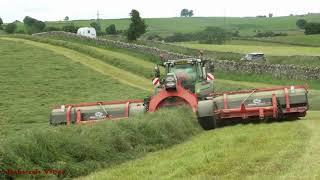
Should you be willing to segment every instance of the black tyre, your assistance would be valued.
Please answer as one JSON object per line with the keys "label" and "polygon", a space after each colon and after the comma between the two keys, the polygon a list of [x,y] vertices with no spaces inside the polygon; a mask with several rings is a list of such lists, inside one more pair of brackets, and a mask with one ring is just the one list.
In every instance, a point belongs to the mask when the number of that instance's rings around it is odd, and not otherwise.
{"label": "black tyre", "polygon": [[198,120],[199,124],[201,125],[204,130],[208,130],[215,129],[217,127],[217,123],[215,118],[211,116],[207,116],[209,117],[199,117]]}

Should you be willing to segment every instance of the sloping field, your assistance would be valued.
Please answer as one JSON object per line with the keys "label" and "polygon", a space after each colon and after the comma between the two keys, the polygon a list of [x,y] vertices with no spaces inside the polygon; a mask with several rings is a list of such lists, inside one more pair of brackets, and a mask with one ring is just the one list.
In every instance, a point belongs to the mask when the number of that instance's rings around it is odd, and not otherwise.
{"label": "sloping field", "polygon": [[320,46],[320,35],[293,35],[291,36],[283,36],[264,38],[256,38],[253,40],[258,40],[252,42],[254,43],[258,41],[259,41],[266,42],[271,42],[285,44],[297,45],[306,46]]}
{"label": "sloping field", "polygon": [[266,54],[266,55],[281,56],[291,56],[295,55],[308,56],[320,56],[320,48],[318,47],[310,47],[292,46],[282,45],[284,46],[279,45],[275,47],[274,46],[270,46],[248,45],[216,45],[200,44],[178,43],[177,44],[182,46],[191,48],[202,49],[212,51],[226,52],[245,53],[243,54],[254,52],[262,52]]}
{"label": "sloping field", "polygon": [[[305,19],[311,22],[320,22],[320,15],[307,15],[303,17],[295,16],[279,17],[267,18],[245,17],[242,18],[238,17],[201,17],[181,18],[177,17],[171,18],[146,18],[145,20],[148,25],[148,33],[153,34],[164,35],[164,36],[178,32],[193,32],[202,30],[208,26],[216,26],[234,30],[239,30],[241,35],[255,35],[254,30],[267,31],[280,31],[287,32],[293,34],[302,33],[296,26],[296,21],[301,18]],[[129,19],[106,19],[100,21],[103,29],[105,29],[108,25],[112,24],[116,25],[117,29],[127,29],[130,23]],[[88,26],[93,20],[76,20],[72,21],[75,25],[82,26]],[[53,26],[60,27],[69,22],[60,21],[55,22],[46,22],[48,26]]]}
{"label": "sloping field", "polygon": [[[99,59],[106,63],[128,71],[134,74],[149,78],[151,74],[151,70],[154,66],[154,64],[143,58],[152,58],[150,57],[144,57],[140,55],[138,57],[134,57],[131,52],[124,51],[120,52],[115,52],[102,46],[98,46],[91,43],[91,44],[77,40],[71,38],[68,42],[62,40],[58,40],[43,38],[33,38],[22,36],[22,38],[27,38],[34,41],[46,43],[49,43],[56,46],[59,45],[76,51]],[[311,90],[309,94],[311,106],[312,109],[316,110],[320,110],[320,101],[318,101],[320,97],[320,91],[318,91],[319,88],[318,81],[305,81],[279,80],[275,80],[271,77],[263,76],[259,76],[238,74],[230,75],[232,74],[218,72],[216,75],[218,79],[215,84],[217,92],[232,90],[247,89],[251,88],[264,87],[268,87],[273,86],[269,84],[282,85],[305,84],[310,84],[311,89],[318,89],[316,90]],[[229,81],[232,80],[238,80],[236,81]]]}
{"label": "sloping field", "polygon": [[[12,123],[15,118],[20,124],[23,119],[34,122],[47,122],[47,113],[39,118],[33,115],[39,108],[48,112],[49,108],[56,104],[60,104],[67,101],[73,103],[84,101],[88,101],[109,100],[117,98],[123,99],[140,97],[149,94],[148,92],[140,89],[134,88],[125,84],[123,85],[118,82],[109,78],[114,76],[114,70],[119,70],[105,64],[98,66],[91,66],[95,71],[89,69],[81,63],[87,63],[87,59],[94,61],[97,60],[67,49],[57,47],[44,44],[39,44],[29,41],[12,39],[6,40],[0,39],[1,50],[0,55],[1,64],[0,69],[1,88],[2,100],[1,105],[2,109],[1,114],[1,124],[6,123]],[[149,86],[149,81],[139,77],[136,81],[126,78],[130,80],[129,84],[142,83],[143,87]],[[120,70],[120,74],[134,77],[134,75],[124,71]],[[123,94],[118,91],[128,90],[133,92],[130,94]],[[30,112],[23,110],[22,106],[33,111]],[[16,119],[20,117],[31,117],[18,120]],[[104,75],[110,75],[107,80]],[[123,76],[115,77],[116,79]],[[39,51],[37,47],[41,47]],[[45,50],[46,48],[51,51]]]}
{"label": "sloping field", "polygon": [[44,48],[52,51],[58,54],[59,54],[63,55],[72,60],[80,63],[96,71],[109,76],[121,82],[129,85],[143,90],[147,90],[151,91],[152,90],[151,85],[148,80],[131,73],[107,64],[99,60],[72,50],[65,48],[57,46],[49,45],[51,44],[40,43],[28,40],[13,38],[1,38],[1,39],[13,41],[20,42],[35,46],[40,48]]}
{"label": "sloping field", "polygon": [[213,131],[208,131],[194,137],[190,140],[184,143],[162,151],[151,153],[145,157],[110,168],[104,170],[82,179],[178,179],[210,179],[214,178],[225,179],[241,179],[246,178],[261,179],[316,179],[320,177],[320,157],[318,152],[320,149],[319,137],[320,139],[320,113],[313,111],[308,117],[298,121],[254,125],[256,124],[239,125],[217,129]]}
{"label": "sloping field", "polygon": [[[147,96],[151,92],[130,86],[134,81],[119,83],[118,79],[123,76],[114,77],[112,73],[116,70],[127,75],[126,71],[110,68],[98,60],[71,50],[37,42],[7,38],[9,39],[0,39],[0,70],[1,94],[0,113],[1,117],[0,126],[0,163],[0,179],[5,178],[5,171],[9,169],[14,170],[39,170],[43,173],[32,175],[21,175],[22,179],[39,177],[54,178],[55,174],[46,174],[42,171],[48,169],[66,171],[58,177],[74,177],[87,174],[95,170],[142,156],[147,153],[170,146],[185,140],[194,134],[199,133],[201,130],[192,113],[183,108],[159,112],[145,116],[135,117],[133,121],[104,122],[88,126],[66,127],[53,127],[48,125],[48,116],[51,106],[64,103],[77,103],[87,101],[142,98]],[[181,117],[180,121],[175,117]],[[144,88],[148,84],[143,84]]]}
{"label": "sloping field", "polygon": [[[289,177],[293,175],[304,177],[311,177],[310,172],[316,175],[319,157],[314,153],[318,151],[318,124],[319,112],[311,112],[305,121],[300,121],[253,125],[239,125],[202,133],[193,115],[184,108],[163,111],[145,116],[135,117],[133,121],[106,122],[89,126],[80,126],[72,128],[60,127],[54,128],[48,126],[47,121],[49,110],[53,105],[67,102],[74,103],[85,101],[95,101],[117,99],[142,98],[149,94],[150,80],[141,77],[135,69],[128,70],[124,67],[113,65],[109,57],[120,61],[123,57],[130,59],[125,62],[133,66],[139,66],[139,63],[146,63],[145,68],[153,66],[142,59],[136,59],[132,56],[94,47],[84,47],[93,51],[88,52],[79,49],[15,38],[0,38],[0,60],[2,64],[0,68],[0,93],[6,98],[0,104],[0,115],[4,118],[0,125],[3,130],[0,134],[0,160],[4,165],[0,166],[0,170],[10,169],[62,169],[67,172],[59,177],[74,177],[83,176],[103,168],[108,168],[103,171],[88,177],[92,179],[111,178],[139,179],[143,177],[154,179],[160,176],[167,178],[206,178],[218,176],[227,178],[264,176],[269,177]],[[219,80],[215,83],[220,91],[226,90],[239,89],[265,84],[252,82],[239,82]],[[295,171],[312,159],[317,159],[310,162],[310,170],[303,173]],[[144,157],[147,153],[166,148],[182,142],[199,133],[189,141],[166,150],[156,152]],[[108,53],[104,58],[91,53],[94,52],[101,54]],[[141,158],[135,162],[127,160]],[[48,177],[43,174],[35,177]]]}

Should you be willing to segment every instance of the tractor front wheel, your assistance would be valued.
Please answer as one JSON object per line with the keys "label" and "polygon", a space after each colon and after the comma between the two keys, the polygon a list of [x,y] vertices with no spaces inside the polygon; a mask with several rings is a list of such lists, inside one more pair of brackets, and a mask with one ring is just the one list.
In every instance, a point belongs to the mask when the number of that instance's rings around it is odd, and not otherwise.
{"label": "tractor front wheel", "polygon": [[201,125],[204,130],[208,130],[215,129],[217,127],[217,123],[216,118],[215,118],[212,116],[208,116],[206,117],[199,117],[198,120],[199,124]]}

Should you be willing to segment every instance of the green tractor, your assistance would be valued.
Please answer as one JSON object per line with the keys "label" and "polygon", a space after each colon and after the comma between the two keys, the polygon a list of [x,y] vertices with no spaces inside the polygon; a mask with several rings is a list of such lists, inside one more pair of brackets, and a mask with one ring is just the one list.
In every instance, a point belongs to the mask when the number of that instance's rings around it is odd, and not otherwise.
{"label": "green tractor", "polygon": [[[155,67],[154,74],[153,85],[155,86],[154,95],[151,97],[157,97],[159,92],[166,92],[165,98],[158,104],[156,108],[167,107],[173,107],[178,105],[191,104],[193,103],[187,102],[188,99],[196,97],[198,106],[201,105],[201,110],[195,110],[195,112],[198,112],[198,120],[201,125],[204,129],[212,129],[216,127],[216,121],[218,120],[213,118],[213,113],[211,113],[213,107],[212,100],[212,96],[214,92],[214,76],[210,73],[214,70],[213,64],[207,61],[200,59],[192,58],[187,59],[168,60],[160,64],[165,70],[165,74],[164,78],[160,78],[160,70],[159,65]],[[185,90],[187,90],[191,95],[186,97],[182,97],[181,94],[186,93]],[[179,91],[177,87],[181,87],[184,89]],[[178,93],[175,95],[167,92],[173,92]],[[145,101],[148,106],[150,106],[149,101]]]}
{"label": "green tractor", "polygon": [[214,91],[213,75],[211,73],[213,70],[213,65],[208,62],[209,61],[204,61],[200,59],[195,59],[191,58],[189,59],[169,60],[161,64],[165,69],[165,77],[160,80],[160,70],[159,66],[155,67],[155,76],[153,81],[155,86],[156,86],[154,95],[156,95],[161,88],[162,90],[161,84],[164,85],[167,90],[174,90],[176,87],[176,83],[180,83],[182,87],[189,90],[193,93],[196,94],[199,100],[202,100],[211,95]]}

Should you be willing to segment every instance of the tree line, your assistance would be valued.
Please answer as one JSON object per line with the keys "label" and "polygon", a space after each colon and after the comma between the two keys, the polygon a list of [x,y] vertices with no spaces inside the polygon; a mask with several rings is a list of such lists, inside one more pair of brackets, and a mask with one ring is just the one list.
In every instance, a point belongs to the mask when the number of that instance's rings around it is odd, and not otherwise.
{"label": "tree line", "polygon": [[[128,40],[135,40],[139,37],[146,32],[147,26],[144,20],[140,17],[140,13],[134,9],[130,13],[130,18],[131,22],[127,30],[117,30],[115,24],[112,24],[106,27],[104,32],[102,28],[99,20],[89,23],[91,27],[95,28],[97,35],[106,35],[125,34]],[[56,31],[61,31],[61,30],[66,32],[77,33],[77,31],[80,27],[76,26],[73,22],[68,22],[63,26],[61,28],[57,27],[46,27],[46,23],[37,19],[27,16],[23,19],[24,27],[24,31],[18,33],[23,33],[32,34],[41,32]],[[11,34],[13,33],[17,33],[17,21],[9,23],[3,26],[4,23],[0,17],[0,30],[4,29],[7,33]],[[64,19],[64,21],[69,21],[69,17],[67,15]]]}
{"label": "tree line", "polygon": [[304,29],[304,33],[307,35],[316,34],[320,34],[320,23],[311,22],[307,22],[305,19],[300,19],[296,21],[296,24],[300,29]]}
{"label": "tree line", "polygon": [[207,27],[203,30],[198,32],[192,33],[175,33],[172,35],[165,38],[163,39],[167,42],[174,42],[193,41],[199,41],[199,43],[208,44],[222,44],[224,43],[232,37],[239,36],[239,32],[238,31],[232,32],[226,31],[225,29],[218,27],[210,26],[208,27]]}

